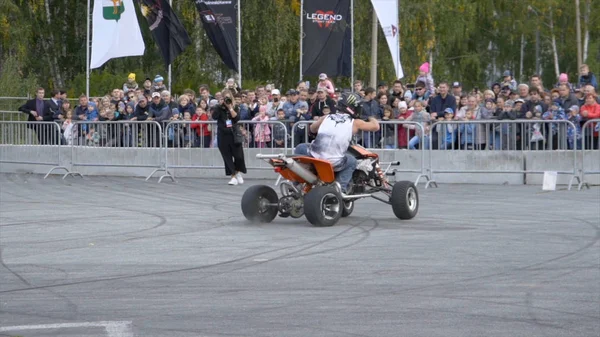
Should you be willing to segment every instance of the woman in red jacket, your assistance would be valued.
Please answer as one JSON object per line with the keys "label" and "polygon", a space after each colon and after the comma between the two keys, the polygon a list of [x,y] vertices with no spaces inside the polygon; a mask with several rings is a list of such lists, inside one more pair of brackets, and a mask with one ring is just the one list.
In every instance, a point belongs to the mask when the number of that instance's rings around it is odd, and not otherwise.
{"label": "woman in red jacket", "polygon": [[[594,94],[587,94],[585,98],[585,104],[581,106],[580,110],[580,114],[583,121],[595,119],[600,119],[600,104],[598,104],[596,98]],[[600,149],[599,139],[599,135],[598,128],[600,123],[590,123],[586,130],[585,129],[586,137],[584,140],[585,144],[585,149]]]}
{"label": "woman in red jacket", "polygon": [[[195,130],[197,136],[194,144],[196,148],[197,147],[209,148],[211,144],[211,130],[212,124],[204,123],[191,123],[191,128]],[[192,121],[209,121],[209,117],[205,109],[200,106],[196,107],[196,112],[192,118]]]}

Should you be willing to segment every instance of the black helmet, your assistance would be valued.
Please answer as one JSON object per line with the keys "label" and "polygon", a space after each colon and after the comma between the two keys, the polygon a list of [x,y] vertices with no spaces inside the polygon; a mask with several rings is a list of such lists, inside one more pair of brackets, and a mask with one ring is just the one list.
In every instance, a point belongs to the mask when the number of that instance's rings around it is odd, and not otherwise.
{"label": "black helmet", "polygon": [[336,106],[337,112],[342,113],[346,113],[355,118],[359,118],[362,112],[362,105],[363,101],[361,96],[356,93],[350,92],[344,92],[338,101]]}

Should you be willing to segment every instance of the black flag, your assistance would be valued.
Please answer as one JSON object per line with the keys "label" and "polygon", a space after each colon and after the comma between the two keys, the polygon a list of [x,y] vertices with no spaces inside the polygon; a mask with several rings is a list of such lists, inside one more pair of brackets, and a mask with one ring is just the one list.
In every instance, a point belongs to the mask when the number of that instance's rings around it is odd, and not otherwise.
{"label": "black flag", "polygon": [[190,38],[185,28],[170,6],[167,0],[138,0],[142,14],[146,19],[153,36],[159,47],[166,65],[172,64],[176,57],[182,53],[185,48],[191,44]]}
{"label": "black flag", "polygon": [[216,1],[210,0],[194,0],[196,7],[199,12],[205,30],[213,46],[227,67],[235,71],[239,71],[237,55],[238,55],[237,44],[237,1],[233,0],[220,0]]}
{"label": "black flag", "polygon": [[303,23],[304,39],[303,37],[302,74],[315,76],[325,72],[329,77],[342,76],[351,76],[351,64],[352,60],[351,49],[351,33],[350,0],[304,0]]}

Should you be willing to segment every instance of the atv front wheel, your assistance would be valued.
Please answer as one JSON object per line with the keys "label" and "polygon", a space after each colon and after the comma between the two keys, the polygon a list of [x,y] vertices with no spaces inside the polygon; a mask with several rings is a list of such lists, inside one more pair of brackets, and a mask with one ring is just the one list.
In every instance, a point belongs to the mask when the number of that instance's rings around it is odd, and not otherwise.
{"label": "atv front wheel", "polygon": [[402,220],[408,220],[414,218],[418,212],[419,204],[419,199],[416,187],[412,182],[406,181],[400,181],[395,183],[392,189],[392,193],[390,199],[393,211],[396,217]]}
{"label": "atv front wheel", "polygon": [[334,226],[342,216],[344,202],[339,192],[334,187],[326,186],[319,186],[314,188],[304,196],[304,203],[305,217],[313,226],[322,227]]}
{"label": "atv front wheel", "polygon": [[278,207],[272,204],[278,204],[278,197],[276,192],[271,187],[264,185],[255,185],[247,189],[242,197],[241,206],[243,215],[252,222],[257,223],[269,223],[278,215]]}

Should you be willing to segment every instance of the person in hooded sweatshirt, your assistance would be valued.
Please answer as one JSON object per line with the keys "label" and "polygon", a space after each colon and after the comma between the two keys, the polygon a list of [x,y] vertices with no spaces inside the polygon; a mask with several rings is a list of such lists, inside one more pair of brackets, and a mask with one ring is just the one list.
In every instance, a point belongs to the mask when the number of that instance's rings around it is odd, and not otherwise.
{"label": "person in hooded sweatshirt", "polygon": [[[139,95],[138,103],[135,108],[134,113],[132,120],[143,121],[147,121],[150,116],[150,110],[149,112],[150,105],[147,100],[145,96]],[[132,124],[132,131],[134,139],[137,137],[142,141],[142,144],[146,144],[149,138],[149,134],[157,132],[155,126],[144,124]]]}
{"label": "person in hooded sweatshirt", "polygon": [[[163,129],[172,117],[172,111],[162,98],[160,92],[154,92],[152,95],[152,100],[149,106],[148,115],[147,121],[155,121],[163,126]],[[151,128],[150,139],[149,137],[150,144],[153,144],[153,146],[160,146],[160,131],[156,128]]]}
{"label": "person in hooded sweatshirt", "polygon": [[161,123],[168,121],[172,117],[172,113],[169,107],[161,97],[160,93],[156,92],[152,94],[152,101],[149,108],[149,116],[148,120],[152,120]]}
{"label": "person in hooded sweatshirt", "polygon": [[591,71],[590,73],[589,66],[586,64],[582,64],[580,68],[579,88],[580,87],[581,88],[585,87],[587,85],[592,85],[596,91],[597,89],[598,91],[598,85],[597,80],[595,76]]}
{"label": "person in hooded sweatshirt", "polygon": [[147,100],[144,95],[140,95],[138,101],[137,105],[135,106],[134,115],[132,119],[132,120],[143,121],[147,120],[149,115],[149,105]]}

